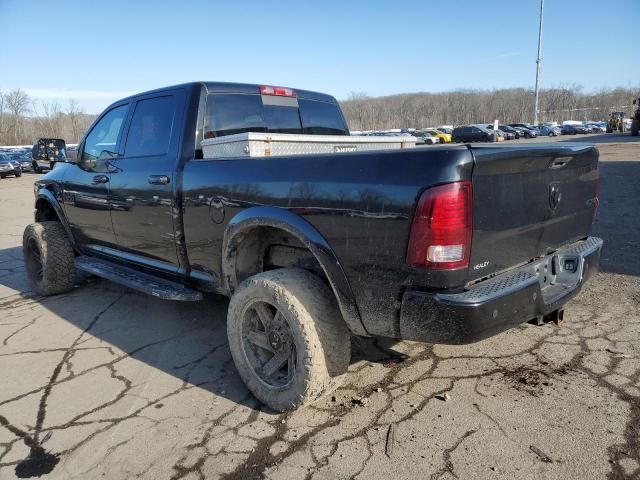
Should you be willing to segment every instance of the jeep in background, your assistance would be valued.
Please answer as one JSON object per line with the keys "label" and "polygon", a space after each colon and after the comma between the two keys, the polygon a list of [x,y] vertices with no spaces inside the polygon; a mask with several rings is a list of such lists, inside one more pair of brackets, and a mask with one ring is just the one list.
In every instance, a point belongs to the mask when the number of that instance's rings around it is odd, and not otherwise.
{"label": "jeep in background", "polygon": [[461,344],[478,341],[529,320],[562,319],[564,305],[598,269],[602,241],[590,235],[598,204],[598,150],[586,144],[458,145],[376,151],[231,158],[204,158],[201,141],[247,132],[329,135],[349,135],[348,127],[334,97],[304,90],[230,83],[196,82],[147,92],[115,102],[98,117],[79,143],[76,159],[65,158],[35,183],[35,222],[24,229],[23,246],[26,272],[35,293],[52,296],[72,289],[76,268],[166,300],[197,301],[207,292],[230,296],[227,323],[229,345],[237,370],[250,391],[269,407],[282,412],[313,401],[336,386],[350,363],[350,335],[379,336],[435,343]]}

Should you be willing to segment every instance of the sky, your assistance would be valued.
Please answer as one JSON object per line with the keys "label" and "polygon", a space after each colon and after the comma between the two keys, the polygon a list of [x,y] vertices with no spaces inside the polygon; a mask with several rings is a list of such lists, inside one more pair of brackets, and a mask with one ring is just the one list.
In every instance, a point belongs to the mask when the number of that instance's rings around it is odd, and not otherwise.
{"label": "sky", "polygon": [[[465,88],[482,89],[534,86],[540,0],[467,0],[430,2],[360,1],[246,1],[47,0],[0,0],[0,90],[22,88],[38,102],[77,100],[86,113],[98,113],[111,102],[131,94],[168,85],[197,80],[226,81],[279,85],[324,92],[346,100],[353,92],[376,96],[423,91],[438,92]],[[640,61],[639,56],[640,0],[545,0],[541,87],[581,85],[587,91],[618,86],[640,89]]]}

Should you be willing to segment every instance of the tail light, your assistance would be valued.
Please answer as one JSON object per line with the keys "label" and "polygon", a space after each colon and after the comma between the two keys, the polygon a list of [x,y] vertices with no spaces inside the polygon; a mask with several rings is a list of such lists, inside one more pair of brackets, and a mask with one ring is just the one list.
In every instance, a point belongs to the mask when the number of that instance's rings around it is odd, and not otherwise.
{"label": "tail light", "polygon": [[260,94],[263,95],[281,96],[288,97],[296,97],[296,93],[294,89],[284,87],[266,86],[262,85],[264,86],[260,86]]}
{"label": "tail light", "polygon": [[593,224],[594,224],[596,220],[597,212],[599,205],[599,199],[600,179],[599,172],[600,171],[596,170],[595,186],[595,190],[593,202],[592,223]]}
{"label": "tail light", "polygon": [[427,189],[420,197],[414,216],[408,244],[406,260],[407,264],[414,267],[422,267],[447,270],[468,267],[469,263],[472,234],[472,184],[468,181],[462,181],[438,186]]}

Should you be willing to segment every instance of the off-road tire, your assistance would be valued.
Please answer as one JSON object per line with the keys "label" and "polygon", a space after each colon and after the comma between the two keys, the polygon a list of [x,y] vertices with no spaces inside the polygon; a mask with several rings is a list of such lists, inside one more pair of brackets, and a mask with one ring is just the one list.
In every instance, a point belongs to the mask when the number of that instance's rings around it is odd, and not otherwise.
{"label": "off-road tire", "polygon": [[[228,310],[227,325],[229,345],[235,365],[245,384],[256,398],[274,410],[282,412],[292,410],[314,401],[338,386],[347,370],[350,359],[350,333],[343,319],[331,289],[316,276],[305,270],[293,268],[285,268],[257,274],[242,282],[231,298]],[[286,320],[292,342],[295,346],[295,370],[288,384],[279,387],[267,384],[257,372],[245,350],[248,340],[243,334],[243,326],[246,316],[251,314],[251,306],[263,302],[269,304]]]}
{"label": "off-road tire", "polygon": [[[75,278],[74,257],[74,251],[68,239],[65,229],[61,223],[54,221],[31,223],[25,229],[23,236],[23,253],[27,276],[32,288],[37,294],[45,296],[55,295],[69,291],[73,287]],[[36,256],[36,249],[39,254],[39,262]]]}

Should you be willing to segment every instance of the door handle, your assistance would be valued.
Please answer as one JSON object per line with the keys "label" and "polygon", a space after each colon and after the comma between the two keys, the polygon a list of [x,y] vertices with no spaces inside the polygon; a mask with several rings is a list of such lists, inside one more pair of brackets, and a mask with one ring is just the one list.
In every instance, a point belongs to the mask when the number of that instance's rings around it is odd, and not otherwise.
{"label": "door handle", "polygon": [[106,175],[95,175],[92,180],[94,184],[103,184],[108,182],[109,181],[109,177]]}
{"label": "door handle", "polygon": [[149,175],[148,180],[149,184],[160,185],[166,185],[170,183],[170,180],[168,176],[164,175]]}

